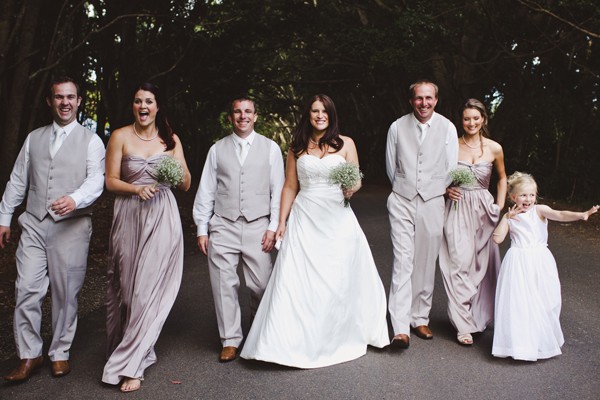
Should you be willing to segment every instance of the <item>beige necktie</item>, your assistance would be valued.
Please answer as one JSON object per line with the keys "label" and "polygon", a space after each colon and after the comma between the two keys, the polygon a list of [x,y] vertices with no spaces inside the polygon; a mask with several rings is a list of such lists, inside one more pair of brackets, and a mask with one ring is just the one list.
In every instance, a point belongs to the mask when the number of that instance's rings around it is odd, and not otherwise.
{"label": "beige necktie", "polygon": [[62,144],[66,135],[66,132],[62,129],[61,129],[54,132],[53,139],[50,146],[50,153],[52,158],[53,158]]}
{"label": "beige necktie", "polygon": [[247,140],[242,140],[240,141],[240,145],[239,156],[241,165],[243,165],[246,158],[249,150],[250,144]]}

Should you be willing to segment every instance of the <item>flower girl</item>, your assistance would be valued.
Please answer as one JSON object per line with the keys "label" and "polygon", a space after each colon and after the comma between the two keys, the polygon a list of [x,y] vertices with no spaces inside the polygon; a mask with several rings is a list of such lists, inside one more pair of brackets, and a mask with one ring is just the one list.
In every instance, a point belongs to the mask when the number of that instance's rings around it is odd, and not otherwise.
{"label": "flower girl", "polygon": [[561,354],[560,348],[564,341],[559,319],[561,304],[560,284],[555,260],[547,246],[548,233],[547,228],[548,220],[566,221],[586,220],[599,209],[598,204],[585,212],[557,211],[545,205],[536,204],[537,186],[532,176],[525,173],[516,172],[508,178],[508,191],[510,199],[514,204],[503,217],[494,232],[493,238],[496,243],[501,243],[510,231],[511,246],[504,257],[498,279],[495,303],[495,318],[492,354],[497,357],[510,357],[514,359],[530,361],[549,358]]}

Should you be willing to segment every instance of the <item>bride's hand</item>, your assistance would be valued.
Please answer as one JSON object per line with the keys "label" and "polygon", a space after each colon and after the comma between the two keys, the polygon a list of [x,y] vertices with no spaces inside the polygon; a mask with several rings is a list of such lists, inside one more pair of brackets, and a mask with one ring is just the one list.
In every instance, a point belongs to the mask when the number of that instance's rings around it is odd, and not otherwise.
{"label": "bride's hand", "polygon": [[286,229],[286,224],[284,223],[280,223],[275,234],[275,240],[283,240]]}

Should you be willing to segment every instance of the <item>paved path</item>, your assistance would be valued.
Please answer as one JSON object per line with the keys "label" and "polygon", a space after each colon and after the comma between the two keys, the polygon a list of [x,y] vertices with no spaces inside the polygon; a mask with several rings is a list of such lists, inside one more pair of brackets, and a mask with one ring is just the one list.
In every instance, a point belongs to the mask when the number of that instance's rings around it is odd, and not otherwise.
{"label": "paved path", "polygon": [[[104,385],[100,381],[104,360],[104,311],[100,310],[81,320],[72,352],[72,374],[60,379],[51,378],[48,363],[27,382],[15,385],[6,384],[0,385],[0,399],[182,399],[508,399],[600,399],[600,297],[598,293],[600,278],[598,239],[556,234],[562,238],[552,240],[550,245],[559,265],[563,290],[562,323],[566,341],[561,357],[534,363],[518,362],[508,359],[495,359],[490,355],[492,335],[491,330],[475,338],[475,345],[469,348],[459,346],[445,312],[446,300],[438,273],[431,324],[435,337],[432,341],[423,341],[413,335],[410,349],[398,352],[369,348],[367,355],[355,361],[316,370],[299,370],[271,364],[238,360],[223,365],[217,361],[219,343],[205,258],[197,254],[186,257],[183,284],[177,301],[157,345],[158,363],[147,371],[141,390],[130,394],[120,394],[115,387]],[[385,204],[387,193],[384,189],[368,188],[356,195],[352,203],[371,245],[384,285],[389,286],[391,270],[391,245]],[[0,362],[0,370],[4,374],[14,366],[15,359]],[[564,228],[558,224],[553,224],[551,233]],[[249,318],[244,313],[244,327],[247,332]]]}

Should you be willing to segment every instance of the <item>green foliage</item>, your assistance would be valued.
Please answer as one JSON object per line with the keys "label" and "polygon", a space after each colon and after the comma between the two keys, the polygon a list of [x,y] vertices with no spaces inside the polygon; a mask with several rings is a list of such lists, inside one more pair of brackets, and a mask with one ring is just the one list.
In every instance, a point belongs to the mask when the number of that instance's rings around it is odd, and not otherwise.
{"label": "green foliage", "polygon": [[[35,19],[35,42],[18,52],[28,33],[15,22],[26,5],[22,0],[5,0],[0,7],[0,51],[0,102],[0,121],[8,121],[0,129],[5,144],[47,121],[42,100],[27,108],[25,99],[42,99],[43,88],[52,75],[67,74],[84,80],[84,115],[98,120],[100,126],[118,127],[130,122],[132,87],[148,79],[158,84],[166,95],[170,121],[181,138],[192,170],[200,169],[210,144],[231,131],[225,112],[232,97],[249,92],[256,100],[259,111],[257,130],[275,139],[285,152],[305,99],[316,93],[326,93],[336,101],[342,132],[353,137],[358,147],[362,168],[370,180],[385,182],[384,150],[387,130],[391,122],[409,110],[407,87],[417,78],[434,78],[440,89],[437,111],[455,121],[461,131],[457,111],[466,98],[475,97],[493,104],[491,130],[494,139],[503,144],[507,171],[525,170],[534,174],[546,194],[559,197],[596,198],[600,195],[599,177],[593,173],[600,165],[594,149],[600,148],[598,105],[600,82],[600,58],[597,48],[600,35],[599,2],[587,0],[535,1],[523,0],[493,1],[432,0],[428,2],[340,0],[184,0],[108,1],[104,0],[44,2],[33,0],[27,4],[30,13],[36,3],[43,18]],[[29,67],[27,84],[15,77]],[[26,91],[19,106],[14,106],[19,90]],[[8,117],[16,111],[24,116],[17,122]],[[19,148],[15,146],[9,151],[11,164]],[[8,176],[8,163],[2,165],[2,176]],[[11,82],[22,82],[11,92]]]}

